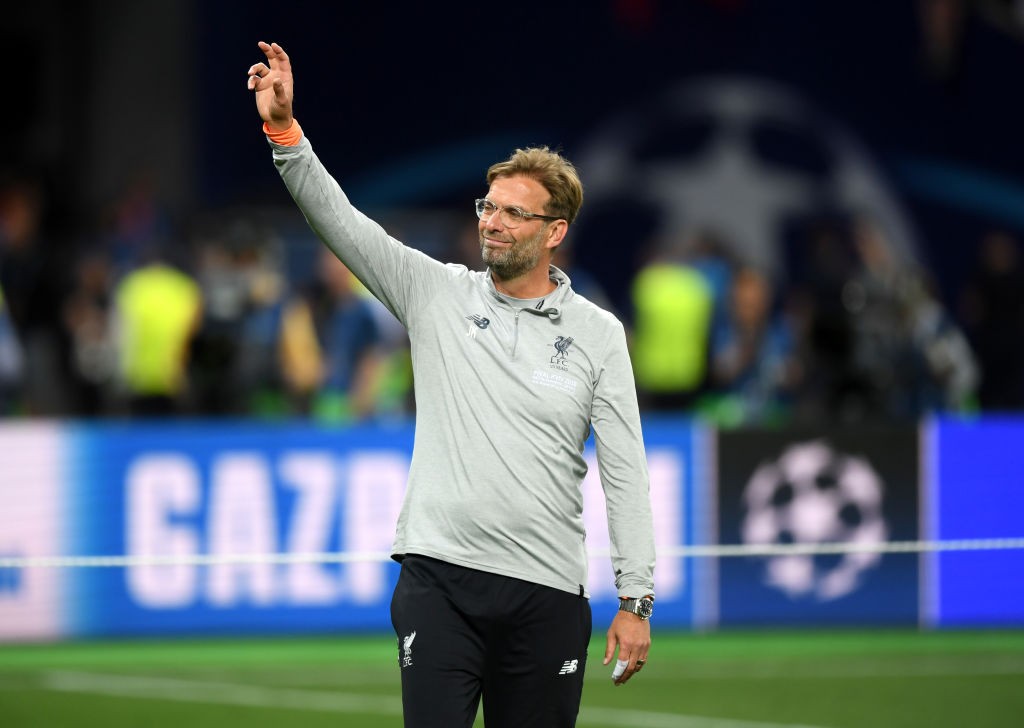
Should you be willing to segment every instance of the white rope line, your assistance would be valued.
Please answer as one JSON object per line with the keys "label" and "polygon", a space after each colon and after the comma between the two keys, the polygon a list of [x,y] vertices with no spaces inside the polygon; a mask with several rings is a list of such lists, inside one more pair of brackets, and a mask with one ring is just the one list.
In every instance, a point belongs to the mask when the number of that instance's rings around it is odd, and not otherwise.
{"label": "white rope line", "polygon": [[[1024,549],[1024,538],[1000,538],[933,541],[904,541],[865,543],[843,542],[816,544],[772,544],[756,545],[730,544],[679,546],[657,549],[658,558],[705,558],[840,554],[847,553],[923,553],[965,551],[999,551]],[[275,564],[385,562],[391,560],[390,552],[340,552],[243,554],[133,555],[99,556],[36,556],[22,557],[0,556],[0,569],[46,568],[119,567],[178,565],[206,565],[252,563],[271,563]],[[609,549],[588,550],[588,557],[608,557],[611,553]]]}
{"label": "white rope line", "polygon": [[658,551],[658,556],[707,557],[738,557],[788,555],[820,555],[850,553],[923,553],[956,551],[1015,550],[1024,549],[1024,538],[1000,538],[996,539],[972,539],[933,541],[859,542],[844,542],[809,544],[767,544],[759,545],[725,544],[702,546],[687,546]]}

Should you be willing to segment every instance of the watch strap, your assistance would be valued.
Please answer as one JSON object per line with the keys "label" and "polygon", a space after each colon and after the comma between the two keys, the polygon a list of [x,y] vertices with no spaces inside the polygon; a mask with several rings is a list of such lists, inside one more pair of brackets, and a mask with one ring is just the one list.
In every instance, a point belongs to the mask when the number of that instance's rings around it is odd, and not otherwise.
{"label": "watch strap", "polygon": [[[653,611],[653,598],[649,596],[635,598],[624,598],[620,599],[619,610],[632,613],[644,620],[648,619],[651,615]],[[646,605],[641,603],[646,601]]]}

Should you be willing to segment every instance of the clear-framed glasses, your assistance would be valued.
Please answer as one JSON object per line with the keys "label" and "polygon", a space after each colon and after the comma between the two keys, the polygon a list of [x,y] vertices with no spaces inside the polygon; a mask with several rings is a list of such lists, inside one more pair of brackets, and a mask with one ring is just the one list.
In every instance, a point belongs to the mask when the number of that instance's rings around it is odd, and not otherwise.
{"label": "clear-framed glasses", "polygon": [[527,212],[515,206],[499,206],[485,198],[475,200],[476,215],[481,219],[489,219],[495,212],[499,212],[499,219],[503,226],[510,229],[515,228],[528,221],[534,219],[549,221],[557,220],[562,218]]}

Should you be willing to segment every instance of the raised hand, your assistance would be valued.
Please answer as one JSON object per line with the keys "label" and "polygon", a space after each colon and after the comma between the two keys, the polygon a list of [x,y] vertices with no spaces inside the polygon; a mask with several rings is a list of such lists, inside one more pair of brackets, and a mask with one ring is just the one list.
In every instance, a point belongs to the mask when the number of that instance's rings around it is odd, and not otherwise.
{"label": "raised hand", "polygon": [[282,47],[276,43],[269,44],[261,41],[257,44],[266,56],[266,62],[257,63],[249,68],[247,88],[255,92],[257,109],[262,119],[273,129],[284,130],[290,127],[292,123],[293,79],[289,57]]}

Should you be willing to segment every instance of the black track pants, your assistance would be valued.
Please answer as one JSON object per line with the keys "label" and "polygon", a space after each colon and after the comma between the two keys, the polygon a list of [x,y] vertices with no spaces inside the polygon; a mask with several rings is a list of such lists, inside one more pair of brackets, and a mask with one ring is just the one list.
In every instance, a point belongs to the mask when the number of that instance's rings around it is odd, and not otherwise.
{"label": "black track pants", "polygon": [[469,728],[473,723],[482,694],[486,728],[560,728],[574,726],[580,703],[589,640],[591,635],[591,612],[588,600],[574,594],[512,578],[469,569],[421,556],[406,556],[391,604],[392,622],[396,631],[406,728]]}

